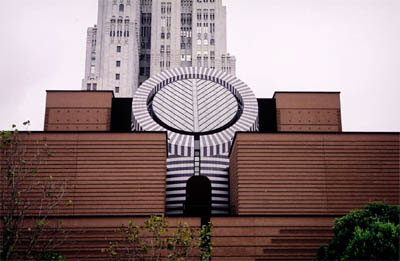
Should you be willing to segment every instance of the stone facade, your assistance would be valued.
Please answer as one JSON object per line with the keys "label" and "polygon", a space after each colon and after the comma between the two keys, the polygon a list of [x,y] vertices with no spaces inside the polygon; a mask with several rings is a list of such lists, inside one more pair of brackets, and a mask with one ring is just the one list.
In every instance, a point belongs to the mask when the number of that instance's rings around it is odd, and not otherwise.
{"label": "stone facade", "polygon": [[[142,82],[151,76],[168,69],[183,67],[202,67],[221,70],[228,73],[235,75],[236,71],[235,64],[235,57],[231,56],[227,53],[226,32],[226,7],[222,5],[222,0],[154,0],[150,1],[141,1],[146,3],[147,7],[142,8],[142,18],[151,16],[151,46],[142,43],[141,56],[144,59],[150,47],[150,63],[147,63],[147,68],[141,66],[140,78]],[[142,28],[147,26],[142,24]]]}
{"label": "stone facade", "polygon": [[86,59],[86,69],[82,87],[83,90],[110,90],[114,91],[116,97],[132,97],[138,85],[139,63],[139,37],[138,33],[140,20],[139,19],[140,15],[139,4],[138,0],[99,0],[97,25],[88,29]]}
{"label": "stone facade", "polygon": [[98,22],[96,26],[88,28],[87,39],[86,64],[85,77],[82,84],[82,90],[113,90],[116,97],[132,97],[139,85],[152,76],[168,69],[184,67],[202,67],[221,70],[234,75],[236,74],[235,57],[227,53],[226,40],[226,7],[222,5],[222,0],[140,0],[99,0]]}

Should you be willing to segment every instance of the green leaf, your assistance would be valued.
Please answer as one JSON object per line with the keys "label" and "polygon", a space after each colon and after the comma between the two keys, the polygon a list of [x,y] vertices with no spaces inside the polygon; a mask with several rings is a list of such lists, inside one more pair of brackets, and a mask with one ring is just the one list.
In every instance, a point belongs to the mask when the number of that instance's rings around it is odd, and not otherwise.
{"label": "green leaf", "polygon": [[43,227],[45,223],[44,219],[42,219],[38,221],[37,225],[39,228]]}
{"label": "green leaf", "polygon": [[317,255],[316,260],[396,260],[399,254],[399,249],[395,247],[398,243],[399,233],[396,234],[395,226],[399,225],[400,209],[396,206],[390,206],[384,203],[371,203],[361,210],[350,211],[347,215],[335,220],[334,225],[334,236],[325,252],[321,251]]}

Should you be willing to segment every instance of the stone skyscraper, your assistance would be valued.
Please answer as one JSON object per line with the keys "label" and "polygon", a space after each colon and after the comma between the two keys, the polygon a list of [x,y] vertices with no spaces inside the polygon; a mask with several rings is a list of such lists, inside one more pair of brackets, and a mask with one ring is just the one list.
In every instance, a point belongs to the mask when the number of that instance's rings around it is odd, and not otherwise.
{"label": "stone skyscraper", "polygon": [[83,82],[83,89],[94,90],[113,90],[117,97],[131,97],[139,85],[151,76],[168,69],[183,67],[203,67],[221,70],[235,75],[235,58],[227,53],[226,40],[226,7],[222,5],[222,0],[139,0],[99,0],[98,25],[88,29],[88,34],[85,78]]}
{"label": "stone skyscraper", "polygon": [[140,6],[138,0],[99,0],[98,5],[98,20],[97,25],[88,29],[87,41],[85,77],[83,80],[82,90],[113,90],[117,97],[131,97],[138,86],[139,62],[139,37],[138,35],[140,23]]}
{"label": "stone skyscraper", "polygon": [[141,0],[141,28],[140,37],[141,41],[140,62],[140,82],[145,81],[148,77],[168,69],[182,67],[204,67],[214,69],[218,69],[235,75],[235,58],[230,56],[227,52],[226,35],[226,7],[222,5],[222,0]]}

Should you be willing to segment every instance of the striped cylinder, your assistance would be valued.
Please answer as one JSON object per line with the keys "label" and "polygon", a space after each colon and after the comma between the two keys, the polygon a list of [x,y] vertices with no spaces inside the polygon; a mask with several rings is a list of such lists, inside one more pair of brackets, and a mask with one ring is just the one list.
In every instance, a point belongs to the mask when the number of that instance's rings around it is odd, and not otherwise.
{"label": "striped cylinder", "polygon": [[212,184],[212,215],[225,214],[229,213],[229,160],[228,156],[234,135],[239,131],[257,131],[258,125],[257,121],[258,109],[256,97],[248,86],[234,76],[217,70],[191,67],[193,68],[179,68],[165,71],[150,78],[142,84],[135,94],[133,99],[132,130],[137,131],[166,131],[168,135],[167,184],[166,190],[166,215],[183,215],[183,205],[185,201],[186,183],[189,178],[194,175],[194,137],[198,136],[200,140],[200,173],[210,179]]}

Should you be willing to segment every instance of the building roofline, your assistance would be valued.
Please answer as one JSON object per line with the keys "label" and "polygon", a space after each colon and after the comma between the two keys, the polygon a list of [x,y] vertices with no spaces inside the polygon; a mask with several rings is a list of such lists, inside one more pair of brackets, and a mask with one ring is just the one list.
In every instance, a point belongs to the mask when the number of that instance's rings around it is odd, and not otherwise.
{"label": "building roofline", "polygon": [[122,132],[102,131],[20,131],[19,129],[18,133],[23,133],[42,134],[168,134],[168,132],[166,131],[142,131]]}
{"label": "building roofline", "polygon": [[[225,214],[214,214],[209,217],[211,218],[268,218],[270,217],[275,218],[279,217],[300,218],[318,218],[322,217],[331,218],[341,217],[344,215],[328,213],[322,214],[294,214],[290,215],[278,214],[263,214],[257,215],[253,214],[251,215]],[[71,215],[67,216],[59,215],[48,217],[51,219],[55,219],[60,218],[68,220],[69,219],[83,219],[104,218],[112,219],[115,218],[126,218],[130,219],[135,218],[148,218],[152,215],[143,215],[121,214],[109,215],[107,214],[95,215]],[[166,217],[175,218],[200,219],[202,217],[194,217],[179,215],[169,215]],[[29,218],[33,216],[27,216]],[[165,216],[165,211],[164,214]]]}
{"label": "building roofline", "polygon": [[[113,94],[113,98],[115,98],[114,91],[110,90],[102,90],[96,91],[80,90],[46,90],[46,93],[51,92],[72,92],[77,93],[82,92],[80,93],[84,92],[93,93],[98,92],[103,93],[107,93],[111,92]],[[123,98],[125,97],[120,97]]]}
{"label": "building roofline", "polygon": [[46,92],[89,92],[93,93],[98,92],[114,92],[111,90],[98,90],[94,91],[82,90],[46,90]]}
{"label": "building roofline", "polygon": [[238,134],[250,134],[254,135],[259,134],[271,134],[275,135],[284,134],[297,134],[306,135],[308,134],[313,135],[317,134],[324,135],[336,135],[340,134],[342,135],[361,134],[382,135],[392,134],[395,135],[400,135],[400,132],[370,132],[366,131],[364,132],[360,131],[356,132],[273,132],[269,133],[257,132],[253,132],[240,131],[236,132],[233,139],[232,140],[232,144],[229,153],[228,157],[230,157],[234,145]]}
{"label": "building roofline", "polygon": [[292,93],[295,94],[341,94],[341,92],[339,91],[275,91],[273,97],[274,99],[276,94],[281,94],[279,93],[288,94]]}

